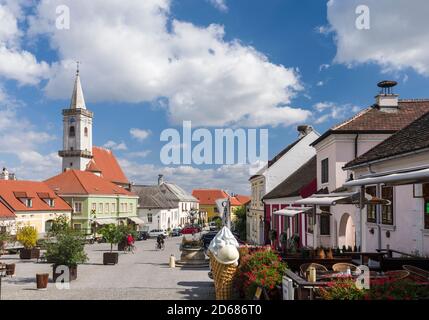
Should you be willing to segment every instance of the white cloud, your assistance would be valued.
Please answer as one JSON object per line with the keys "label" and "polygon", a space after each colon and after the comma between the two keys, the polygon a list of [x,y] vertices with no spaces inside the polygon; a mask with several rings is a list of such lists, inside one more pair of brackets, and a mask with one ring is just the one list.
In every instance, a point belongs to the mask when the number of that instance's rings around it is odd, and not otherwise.
{"label": "white cloud", "polygon": [[352,115],[356,113],[361,109],[359,107],[349,104],[337,104],[333,102],[319,102],[314,105],[313,108],[316,112],[315,113],[315,118],[314,122],[317,124],[323,123],[329,120],[341,120]]}
{"label": "white cloud", "polygon": [[144,158],[148,156],[151,152],[151,150],[145,150],[143,151],[129,152],[125,155],[131,158]]}
{"label": "white cloud", "polygon": [[[310,111],[291,106],[292,99],[302,88],[297,70],[271,63],[265,55],[237,40],[228,41],[224,39],[225,31],[222,26],[214,24],[203,27],[175,19],[170,13],[170,0],[132,1],[115,1],[111,0],[73,1],[56,0],[52,1],[41,1],[35,16],[31,20],[30,34],[47,36],[53,48],[57,50],[60,61],[52,65],[52,75],[45,89],[48,96],[54,98],[69,98],[75,59],[82,61],[81,74],[87,101],[119,101],[137,103],[145,101],[167,101],[167,114],[171,124],[181,124],[183,120],[192,120],[196,125],[205,126],[242,125],[255,126],[288,125],[304,121],[309,117]],[[54,7],[59,4],[68,4],[71,14],[71,29],[65,31],[55,29]]]}
{"label": "white cloud", "polygon": [[110,140],[103,145],[106,148],[113,150],[121,150],[119,151],[127,150],[127,146],[126,146],[125,142],[122,142],[118,143],[114,141]]}
{"label": "white cloud", "polygon": [[167,167],[162,167],[149,164],[139,164],[120,157],[119,162],[130,180],[137,184],[155,184],[157,180],[158,174],[163,174],[168,182],[175,183],[182,187],[189,192],[198,188],[218,188],[237,193],[246,194],[250,194],[249,185],[247,178],[249,175],[249,165],[225,165],[215,168],[197,168],[189,166]]}
{"label": "white cloud", "polygon": [[214,7],[220,11],[224,12],[228,11],[228,7],[226,3],[226,0],[209,0],[209,1]]}
{"label": "white cloud", "polygon": [[319,83],[318,81],[316,85],[319,86],[323,86],[324,84],[324,82],[323,81],[319,81]]}
{"label": "white cloud", "polygon": [[330,68],[330,64],[321,64],[319,67],[319,71],[324,71],[322,70],[329,69]]}
{"label": "white cloud", "polygon": [[49,65],[45,62],[38,62],[35,56],[31,53],[22,49],[20,45],[22,34],[18,27],[18,19],[21,13],[19,3],[14,3],[10,1],[2,1],[0,3],[0,78],[2,77],[18,81],[21,84],[28,84],[33,85],[38,83],[43,79],[48,77],[49,71]]}
{"label": "white cloud", "polygon": [[410,68],[425,76],[429,76],[429,43],[428,22],[429,2],[425,0],[398,0],[394,1],[388,0],[368,0],[363,2],[370,9],[370,30],[356,28],[355,21],[358,16],[355,12],[357,6],[363,4],[361,0],[340,1],[336,0],[329,0],[328,5],[328,19],[331,31],[335,33],[335,39],[337,47],[335,62],[350,65],[366,63],[374,63],[379,64],[384,72],[393,72]]}
{"label": "white cloud", "polygon": [[151,133],[151,131],[149,130],[145,130],[136,128],[132,128],[131,130],[130,128],[130,135],[135,139],[139,141],[142,141],[149,137],[149,136]]}
{"label": "white cloud", "polygon": [[[18,112],[22,106],[21,102],[13,100],[5,94],[0,86],[0,152],[1,166],[7,167],[11,172],[15,172],[19,179],[45,179],[59,172],[61,167],[61,162],[57,153],[50,153],[44,156],[40,150],[43,146],[55,140],[54,136],[37,128]],[[7,156],[13,156],[7,159]],[[13,162],[9,160],[13,158]]]}

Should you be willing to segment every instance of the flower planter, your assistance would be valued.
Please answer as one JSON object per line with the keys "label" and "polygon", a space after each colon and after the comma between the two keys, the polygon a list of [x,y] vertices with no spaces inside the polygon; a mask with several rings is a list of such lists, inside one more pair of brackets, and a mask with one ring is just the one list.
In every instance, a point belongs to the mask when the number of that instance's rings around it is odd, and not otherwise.
{"label": "flower planter", "polygon": [[48,285],[49,278],[49,274],[45,273],[47,274],[36,274],[36,278],[37,288],[39,290],[46,290]]}
{"label": "flower planter", "polygon": [[20,259],[30,260],[31,259],[39,259],[40,255],[40,249],[38,248],[28,249],[24,248],[20,250]]}
{"label": "flower planter", "polygon": [[114,265],[118,263],[118,258],[119,254],[116,252],[106,252],[104,253],[103,254],[103,264],[106,265]]}
{"label": "flower planter", "polygon": [[17,265],[13,264],[6,264],[6,274],[7,276],[11,276],[15,275],[15,266]]}
{"label": "flower planter", "polygon": [[[69,279],[65,279],[66,282],[70,282],[77,279],[77,266],[69,266]],[[57,273],[57,267],[59,267],[60,266],[53,265],[53,281],[56,282],[57,278],[63,274],[63,271],[59,269]]]}

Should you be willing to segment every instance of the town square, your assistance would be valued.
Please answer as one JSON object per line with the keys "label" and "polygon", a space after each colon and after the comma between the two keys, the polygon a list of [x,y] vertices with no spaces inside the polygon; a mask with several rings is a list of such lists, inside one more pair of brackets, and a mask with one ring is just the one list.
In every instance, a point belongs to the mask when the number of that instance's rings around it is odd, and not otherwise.
{"label": "town square", "polygon": [[256,1],[243,2],[230,0],[54,1],[0,0],[0,301],[75,300],[144,300],[173,301],[163,314],[199,318],[210,310],[197,305],[183,305],[187,301],[212,301],[212,315],[263,315],[260,303],[296,301],[426,301],[429,297],[429,58],[427,18],[422,14],[429,4],[421,0],[391,2],[387,0],[350,1]]}

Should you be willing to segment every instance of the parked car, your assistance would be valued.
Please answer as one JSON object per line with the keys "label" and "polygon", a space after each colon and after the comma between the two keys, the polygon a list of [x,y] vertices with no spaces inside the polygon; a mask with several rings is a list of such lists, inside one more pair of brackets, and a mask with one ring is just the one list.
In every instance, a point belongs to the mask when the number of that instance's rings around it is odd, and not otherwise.
{"label": "parked car", "polygon": [[171,233],[172,238],[173,237],[177,237],[182,235],[182,229],[178,228],[174,228]]}
{"label": "parked car", "polygon": [[138,231],[137,234],[137,241],[147,240],[149,237],[149,233],[146,231]]}
{"label": "parked car", "polygon": [[188,226],[184,228],[181,231],[182,234],[192,234],[201,232],[201,228],[197,226]]}
{"label": "parked car", "polygon": [[167,230],[159,229],[154,229],[149,232],[149,237],[158,237],[156,236],[163,235],[165,237],[169,236],[168,235],[166,231]]}

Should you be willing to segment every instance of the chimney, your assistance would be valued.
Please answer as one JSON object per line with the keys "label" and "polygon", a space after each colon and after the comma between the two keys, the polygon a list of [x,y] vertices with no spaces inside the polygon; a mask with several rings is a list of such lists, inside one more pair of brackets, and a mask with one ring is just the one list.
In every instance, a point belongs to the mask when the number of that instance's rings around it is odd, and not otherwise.
{"label": "chimney", "polygon": [[377,86],[381,88],[381,92],[375,97],[376,99],[376,105],[381,111],[388,112],[393,112],[397,111],[398,107],[398,95],[393,93],[393,92],[392,88],[397,85],[396,81],[385,80],[378,83]]}
{"label": "chimney", "polygon": [[164,179],[162,174],[159,174],[158,177],[158,184],[159,186],[163,184],[164,183]]}
{"label": "chimney", "polygon": [[4,166],[3,169],[0,175],[0,180],[9,180],[9,173],[8,171]]}
{"label": "chimney", "polygon": [[297,128],[298,133],[299,131],[299,138],[301,138],[305,136],[312,131],[313,131],[313,128],[309,125],[299,125]]}

